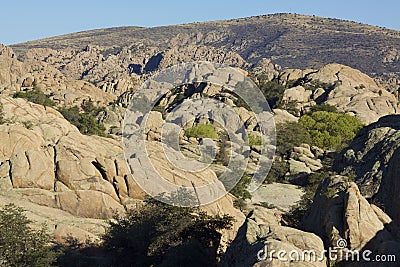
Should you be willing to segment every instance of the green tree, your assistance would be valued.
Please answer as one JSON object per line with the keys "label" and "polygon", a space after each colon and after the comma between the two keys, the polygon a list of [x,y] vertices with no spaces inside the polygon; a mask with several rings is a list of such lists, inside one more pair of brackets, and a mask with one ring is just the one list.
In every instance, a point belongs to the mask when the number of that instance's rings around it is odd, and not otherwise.
{"label": "green tree", "polygon": [[0,210],[0,265],[3,266],[17,267],[30,266],[50,266],[56,261],[57,253],[53,251],[50,245],[50,237],[47,233],[47,228],[44,226],[38,230],[34,230],[28,225],[32,223],[23,213],[23,209],[19,208],[12,204],[9,204]]}
{"label": "green tree", "polygon": [[145,205],[134,210],[129,210],[125,216],[115,216],[114,220],[110,221],[110,225],[103,238],[104,242],[104,247],[113,254],[113,263],[117,266],[211,266],[216,265],[217,251],[221,235],[218,230],[230,228],[232,223],[232,218],[226,215],[222,216],[210,216],[196,208],[186,207],[171,206],[155,200],[146,200]]}
{"label": "green tree", "polygon": [[258,85],[260,89],[264,95],[268,103],[271,108],[276,108],[280,106],[284,94],[285,88],[277,79],[274,79],[270,81],[267,78],[267,76],[262,74],[257,77],[259,83]]}
{"label": "green tree", "polygon": [[251,195],[248,190],[247,190],[252,178],[252,176],[246,173],[241,177],[241,178],[238,183],[234,186],[230,192],[231,193],[235,196],[240,199],[246,200],[247,199],[251,199],[252,196]]}
{"label": "green tree", "polygon": [[298,146],[304,143],[311,143],[310,135],[306,128],[301,124],[294,122],[285,122],[287,123],[276,124],[276,143],[277,147],[276,151],[279,156],[284,156],[289,154],[293,148],[293,147]]}
{"label": "green tree", "polygon": [[97,118],[93,115],[89,113],[80,112],[79,108],[75,106],[74,107],[66,108],[60,108],[59,110],[60,112],[64,117],[66,119],[71,123],[77,127],[81,133],[89,135],[93,135],[93,134],[101,136],[106,136],[105,131],[106,130],[104,125],[98,122]]}
{"label": "green tree", "polygon": [[299,124],[308,132],[312,140],[311,144],[326,149],[331,149],[336,151],[341,149],[348,145],[350,141],[354,138],[356,134],[363,126],[363,125],[356,117],[342,113],[335,113],[324,111],[318,111],[310,114],[302,116],[299,120]]}

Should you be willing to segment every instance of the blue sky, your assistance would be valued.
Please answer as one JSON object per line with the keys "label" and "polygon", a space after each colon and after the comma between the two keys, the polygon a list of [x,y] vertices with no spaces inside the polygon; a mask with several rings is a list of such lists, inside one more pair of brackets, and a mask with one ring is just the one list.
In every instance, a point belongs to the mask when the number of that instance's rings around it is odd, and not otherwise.
{"label": "blue sky", "polygon": [[15,0],[1,3],[1,10],[0,23],[1,27],[0,42],[7,45],[36,39],[85,30],[119,26],[144,26],[148,27],[155,26],[235,18],[274,13],[295,13],[345,19],[400,30],[400,0],[381,0],[377,1],[369,0],[338,0],[334,1],[312,0],[243,0],[239,1],[235,0],[228,1],[216,0],[181,1],[177,0],[153,1],[148,0],[134,1],[102,1],[80,0],[61,1],[51,0],[35,1],[29,0],[23,1]]}

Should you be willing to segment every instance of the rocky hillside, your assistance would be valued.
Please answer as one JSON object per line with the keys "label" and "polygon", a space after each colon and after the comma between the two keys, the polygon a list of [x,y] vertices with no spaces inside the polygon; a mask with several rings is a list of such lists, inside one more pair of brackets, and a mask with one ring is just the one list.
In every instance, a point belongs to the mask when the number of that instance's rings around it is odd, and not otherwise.
{"label": "rocky hillside", "polygon": [[[187,77],[196,77],[196,83],[176,86],[161,97],[149,115],[143,136],[153,168],[170,182],[193,187],[214,182],[219,189],[227,190],[230,180],[218,179],[222,172],[240,173],[229,163],[230,159],[246,160],[243,177],[231,193],[210,204],[202,206],[202,210],[214,215],[228,214],[234,218],[233,228],[221,232],[221,242],[215,245],[225,254],[219,259],[222,266],[332,266],[335,262],[325,257],[319,262],[292,262],[285,264],[274,257],[270,260],[256,258],[261,248],[296,250],[312,249],[319,251],[336,245],[337,240],[345,239],[349,249],[372,249],[374,253],[399,254],[399,197],[398,166],[400,137],[399,102],[400,32],[346,21],[297,15],[277,14],[234,20],[150,28],[126,27],[89,31],[50,38],[7,47],[0,45],[0,206],[12,202],[26,209],[30,218],[48,224],[57,242],[63,244],[71,235],[84,243],[89,239],[97,241],[106,228],[105,219],[111,218],[115,212],[122,214],[129,209],[138,209],[146,196],[133,177],[148,171],[146,163],[141,161],[139,154],[130,153],[128,161],[138,163],[137,168],[127,167],[122,143],[123,119],[127,110],[138,116],[127,125],[133,130],[141,126],[140,115],[129,105],[143,81],[178,63],[194,61],[213,61],[241,68],[235,75],[211,68],[205,62],[189,71]],[[235,92],[220,85],[240,87],[248,76],[253,80],[272,108],[262,112],[272,118],[286,136],[273,145],[266,147],[260,135],[260,125],[251,109]],[[273,177],[267,182],[282,182],[264,185],[251,196],[246,179],[258,171],[262,159],[264,167],[271,163],[274,156]],[[184,108],[174,114],[173,122],[182,128],[176,135],[179,147],[163,147],[161,132],[169,114],[181,103]],[[192,173],[172,166],[172,162],[189,162],[195,158],[207,163],[211,155],[216,156],[207,168]],[[240,146],[223,131],[227,124],[238,137],[243,124],[249,138],[249,146]],[[308,196],[305,215],[296,226],[289,219],[297,200],[302,205]],[[355,129],[363,128],[351,142],[356,133],[353,128],[335,121],[328,125],[324,118],[351,118]],[[229,108],[238,116],[225,116],[213,111],[208,98],[216,100],[221,110]],[[337,146],[315,143],[309,136],[331,137]],[[212,84],[200,81],[209,76],[223,83]],[[207,139],[213,140],[216,149],[207,150]],[[266,157],[262,152],[275,150],[279,153]],[[312,121],[323,128],[308,129]],[[96,132],[87,131],[88,125],[98,127]],[[149,89],[153,83],[149,82],[140,90]],[[204,195],[211,196],[217,192],[209,191]],[[352,139],[341,138],[341,134]],[[354,264],[342,262],[344,266]]]}
{"label": "rocky hillside", "polygon": [[342,151],[336,160],[334,167],[337,171],[347,173],[353,176],[355,181],[359,186],[362,194],[368,198],[374,203],[384,209],[391,217],[397,221],[400,219],[399,204],[399,194],[397,193],[399,189],[399,165],[400,125],[400,117],[396,115],[382,117],[379,121],[368,126],[361,130],[355,140],[351,143],[349,147]]}
{"label": "rocky hillside", "polygon": [[[255,65],[263,58],[270,58],[273,63],[284,67],[304,69],[309,68],[318,68],[330,63],[340,63],[360,70],[375,77],[383,75],[392,79],[392,85],[396,86],[400,61],[400,35],[398,31],[360,24],[354,22],[310,16],[291,14],[276,14],[271,15],[221,21],[150,28],[130,27],[124,27],[96,30],[64,35],[15,45],[12,46],[20,57],[27,53],[30,48],[41,48],[58,50],[63,49],[69,49],[72,54],[68,53],[63,57],[69,58],[77,51],[81,51],[89,45],[101,47],[99,52],[91,51],[102,61],[106,60],[110,55],[123,55],[131,62],[132,70],[136,72],[153,70],[158,65],[170,65],[178,61],[188,60],[186,54],[194,54],[198,58],[217,61],[224,57],[221,53],[227,54],[230,59],[224,61],[242,65],[244,60],[251,65]],[[48,51],[46,58],[51,61],[57,53]],[[90,62],[81,73],[92,68]]]}

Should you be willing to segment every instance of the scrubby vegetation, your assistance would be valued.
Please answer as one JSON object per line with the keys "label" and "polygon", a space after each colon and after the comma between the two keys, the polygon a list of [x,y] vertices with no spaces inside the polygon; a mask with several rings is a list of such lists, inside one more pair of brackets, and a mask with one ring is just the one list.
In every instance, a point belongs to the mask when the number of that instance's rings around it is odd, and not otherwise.
{"label": "scrubby vegetation", "polygon": [[[65,107],[58,109],[61,114],[71,123],[77,127],[82,134],[92,135],[107,136],[105,133],[105,128],[103,124],[99,123],[96,117],[99,113],[105,109],[96,107],[95,107],[92,101],[88,101],[83,103],[81,107],[83,111],[82,113],[77,106],[67,108]],[[13,95],[14,98],[23,98],[31,102],[45,106],[55,106],[55,102],[49,98],[51,96],[44,94],[36,85],[33,90],[21,92],[18,92]],[[0,112],[0,123],[2,117]]]}
{"label": "scrubby vegetation", "polygon": [[31,102],[45,106],[55,106],[55,105],[54,101],[50,99],[49,95],[47,95],[41,91],[38,87],[35,87],[33,90],[27,91],[16,92],[13,96],[15,98],[22,98],[26,99]]}
{"label": "scrubby vegetation", "polygon": [[245,202],[247,199],[251,199],[251,195],[249,191],[247,190],[252,178],[252,176],[246,173],[241,177],[241,178],[237,184],[232,188],[233,189],[229,192],[238,198],[234,201],[235,206],[240,209],[243,209],[245,206]]}
{"label": "scrubby vegetation", "polygon": [[215,126],[211,124],[200,124],[196,126],[194,126],[185,130],[185,135],[188,137],[201,138],[205,138],[218,139],[218,135],[216,131]]}
{"label": "scrubby vegetation", "polygon": [[249,136],[248,134],[248,137],[249,145],[252,146],[262,145],[262,137],[260,136],[258,136],[250,134]]}
{"label": "scrubby vegetation", "polygon": [[[298,123],[294,122],[288,122],[276,125],[276,131],[277,135],[276,142],[277,147],[275,160],[265,182],[286,181],[288,177],[284,176],[289,172],[289,166],[286,161],[290,156],[291,150],[296,146],[303,144],[308,144],[317,146],[325,150],[338,151],[342,149],[348,145],[362,127],[362,123],[355,117],[342,113],[338,113],[334,107],[326,105],[321,105],[300,118]],[[330,109],[332,112],[325,111]]]}
{"label": "scrubby vegetation", "polygon": [[197,208],[172,206],[163,203],[153,199],[149,199],[144,202],[143,206],[130,210],[124,215],[115,215],[114,219],[109,221],[109,225],[103,237],[102,243],[80,243],[72,237],[68,240],[70,245],[61,249],[52,245],[50,237],[47,233],[47,228],[43,226],[39,230],[35,230],[29,226],[32,222],[23,214],[23,210],[11,204],[0,210],[0,265],[5,267],[44,266],[157,266],[215,266],[220,255],[218,250],[221,236],[220,230],[227,229],[232,226],[233,218],[227,215],[219,216],[211,216]]}
{"label": "scrubby vegetation", "polygon": [[350,141],[354,138],[356,134],[364,125],[355,117],[347,114],[322,111],[318,111],[310,114],[302,116],[299,120],[299,126],[306,130],[311,139],[311,144],[325,149],[337,151],[348,145]]}
{"label": "scrubby vegetation", "polygon": [[269,81],[266,75],[262,74],[257,77],[259,89],[261,90],[265,97],[268,103],[271,108],[277,108],[281,104],[283,95],[286,87],[279,83],[280,82],[276,79],[270,80]]}
{"label": "scrubby vegetation", "polygon": [[227,215],[221,216],[210,216],[196,208],[189,208],[172,206],[153,200],[147,200],[143,207],[133,210],[128,211],[126,216],[116,216],[114,220],[110,222],[110,226],[104,236],[104,247],[112,254],[113,266],[215,266],[218,255],[218,246],[221,235],[218,231],[231,227],[233,219]]}
{"label": "scrubby vegetation", "polygon": [[324,111],[329,112],[338,113],[337,107],[326,104],[321,104],[319,105],[315,105],[311,107],[310,108],[310,112],[308,113],[313,113],[319,111]]}
{"label": "scrubby vegetation", "polygon": [[47,233],[47,228],[43,225],[39,230],[35,230],[29,225],[33,222],[27,218],[22,209],[10,203],[0,210],[0,265],[8,267],[41,266],[51,266],[56,260],[58,253],[55,252],[50,244],[50,237]]}
{"label": "scrubby vegetation", "polygon": [[106,130],[103,124],[99,123],[96,117],[91,113],[81,112],[77,106],[67,108],[60,108],[59,111],[69,122],[77,127],[81,133],[89,135],[93,135],[93,134],[101,136],[106,136],[105,131]]}

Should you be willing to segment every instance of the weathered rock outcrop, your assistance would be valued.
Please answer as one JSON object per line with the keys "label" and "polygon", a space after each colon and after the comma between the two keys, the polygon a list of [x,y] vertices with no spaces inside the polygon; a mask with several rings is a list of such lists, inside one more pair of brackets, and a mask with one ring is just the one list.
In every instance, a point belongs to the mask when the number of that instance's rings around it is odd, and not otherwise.
{"label": "weathered rock outcrop", "polygon": [[320,170],[323,166],[319,157],[325,154],[323,150],[315,146],[311,147],[307,144],[303,144],[298,147],[294,147],[289,160],[288,159],[290,174],[295,175],[308,174],[314,171]]}
{"label": "weathered rock outcrop", "polygon": [[382,118],[377,122],[366,127],[361,130],[350,145],[339,154],[334,164],[334,169],[338,172],[344,172],[354,176],[355,181],[359,187],[362,194],[366,197],[384,208],[387,213],[397,222],[400,220],[400,197],[399,193],[400,187],[399,165],[400,151],[400,115],[390,115]]}
{"label": "weathered rock outcrop", "polygon": [[[145,194],[136,184],[126,164],[121,143],[113,139],[83,135],[54,109],[31,103],[24,100],[5,97],[0,99],[3,106],[6,123],[0,126],[0,187],[1,195],[18,194],[22,198],[50,209],[63,211],[77,218],[96,218],[103,219],[112,217],[115,212],[122,212],[127,208],[135,208],[139,200],[143,199]],[[160,170],[167,177],[179,177],[183,184],[191,186],[190,180],[196,180],[206,184],[217,178],[212,169],[202,173],[188,175],[183,172],[177,172],[168,167],[168,160],[161,156],[163,151],[158,142],[149,142],[150,156]],[[229,195],[202,208],[211,214],[229,214],[237,220],[233,229],[225,232],[222,238],[223,246],[233,238],[238,227],[244,219],[244,215],[238,210],[233,207],[233,198]],[[71,232],[79,232],[79,236],[84,237],[86,233],[70,228],[58,228],[56,233],[61,238]]]}
{"label": "weathered rock outcrop", "polygon": [[312,105],[325,103],[337,107],[339,111],[345,112],[354,115],[362,121],[367,124],[377,121],[380,117],[391,114],[397,113],[400,111],[398,99],[395,94],[389,92],[383,87],[379,85],[370,77],[358,70],[339,64],[329,64],[316,71],[308,70],[303,71],[299,70],[287,70],[281,74],[280,79],[287,84],[291,81],[295,86],[286,90],[283,97],[284,102],[295,101],[299,109],[306,109]]}
{"label": "weathered rock outcrop", "polygon": [[1,100],[8,123],[0,126],[1,142],[1,154],[2,184],[5,189],[21,190],[34,202],[51,207],[56,207],[81,217],[104,218],[110,217],[114,210],[123,210],[123,205],[128,198],[140,198],[141,192],[134,182],[126,166],[121,145],[117,141],[107,138],[83,135],[54,109],[32,104],[21,99],[2,98]]}
{"label": "weathered rock outcrop", "polygon": [[21,62],[17,60],[17,57],[12,48],[0,44],[0,92],[6,89],[15,89],[15,84],[20,76],[21,77],[24,72]]}
{"label": "weathered rock outcrop", "polygon": [[[326,248],[339,248],[361,251],[365,249],[370,249],[374,254],[383,253],[389,254],[394,253],[399,255],[400,251],[400,244],[396,230],[392,223],[392,219],[378,207],[369,203],[361,194],[356,184],[350,181],[347,177],[337,175],[325,179],[320,185],[316,193],[312,206],[305,216],[302,223],[302,228],[316,234],[322,238]],[[344,240],[346,241],[342,243],[338,240]]]}
{"label": "weathered rock outcrop", "polygon": [[[323,242],[319,237],[314,234],[288,227],[282,226],[280,223],[279,212],[260,207],[256,207],[247,217],[245,223],[241,226],[235,239],[232,243],[223,257],[220,266],[300,266],[326,266],[326,259],[324,258],[320,261],[314,260],[302,261],[300,256],[298,260],[289,260],[289,253],[293,253],[292,256],[296,253],[291,251],[296,251],[301,255],[304,250],[313,250],[317,252],[324,250]],[[277,251],[284,250],[287,254],[283,256],[287,261],[278,260]]]}

